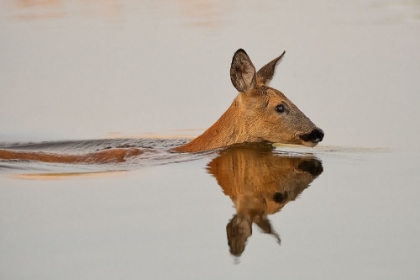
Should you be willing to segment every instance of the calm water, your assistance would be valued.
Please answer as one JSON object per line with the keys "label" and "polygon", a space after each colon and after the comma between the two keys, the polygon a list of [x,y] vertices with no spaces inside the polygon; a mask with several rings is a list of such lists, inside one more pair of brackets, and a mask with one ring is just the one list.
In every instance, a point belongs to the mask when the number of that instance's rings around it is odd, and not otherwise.
{"label": "calm water", "polygon": [[[119,163],[66,165],[23,161],[0,160],[0,279],[253,279],[257,278],[312,279],[418,279],[420,275],[420,205],[420,181],[417,170],[420,165],[420,2],[414,0],[386,1],[258,1],[8,1],[0,2],[0,148],[78,154],[118,147],[147,147],[156,151]],[[227,109],[236,93],[229,79],[231,57],[237,48],[245,48],[257,68],[287,50],[271,84],[283,92],[326,133],[324,141],[314,149],[280,146],[273,150],[265,146],[242,146],[202,154],[180,155],[166,151],[205,130]]]}

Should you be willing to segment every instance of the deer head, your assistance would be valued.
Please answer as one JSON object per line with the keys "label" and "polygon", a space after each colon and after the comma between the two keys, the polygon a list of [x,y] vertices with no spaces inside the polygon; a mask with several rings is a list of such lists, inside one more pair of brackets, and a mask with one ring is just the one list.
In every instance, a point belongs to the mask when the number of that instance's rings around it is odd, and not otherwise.
{"label": "deer head", "polygon": [[291,144],[298,144],[312,147],[318,144],[324,137],[323,131],[314,125],[308,117],[302,112],[281,92],[269,86],[274,74],[276,66],[286,52],[264,66],[257,72],[247,53],[240,48],[234,55],[231,63],[230,74],[232,83],[239,92],[229,109],[223,114],[217,122],[201,135],[189,143],[173,150],[184,152],[195,152],[222,147],[237,143],[254,142],[265,142]]}
{"label": "deer head", "polygon": [[257,73],[249,57],[244,50],[240,49],[235,54],[233,58],[230,73],[231,80],[234,86],[239,92],[238,98],[241,104],[241,114],[249,123],[250,128],[248,131],[254,138],[269,142],[278,142],[288,144],[302,144],[306,146],[314,146],[323,139],[324,134],[322,130],[315,126],[307,116],[302,112],[280,91],[270,87],[269,84],[273,77],[277,63],[281,60],[285,53],[263,66]]}

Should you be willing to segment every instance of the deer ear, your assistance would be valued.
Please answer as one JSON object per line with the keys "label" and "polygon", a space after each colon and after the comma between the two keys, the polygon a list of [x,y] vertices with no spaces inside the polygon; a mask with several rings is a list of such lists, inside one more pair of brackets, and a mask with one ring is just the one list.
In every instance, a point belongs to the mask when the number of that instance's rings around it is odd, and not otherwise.
{"label": "deer ear", "polygon": [[243,49],[238,49],[240,50],[236,51],[233,57],[231,66],[230,71],[230,75],[232,83],[236,89],[240,92],[245,92],[255,87],[256,83],[256,71],[254,66],[250,59],[246,53]]}
{"label": "deer ear", "polygon": [[267,85],[269,84],[273,77],[277,63],[278,63],[285,53],[285,50],[281,55],[270,62],[261,68],[257,73],[257,82],[260,83]]}

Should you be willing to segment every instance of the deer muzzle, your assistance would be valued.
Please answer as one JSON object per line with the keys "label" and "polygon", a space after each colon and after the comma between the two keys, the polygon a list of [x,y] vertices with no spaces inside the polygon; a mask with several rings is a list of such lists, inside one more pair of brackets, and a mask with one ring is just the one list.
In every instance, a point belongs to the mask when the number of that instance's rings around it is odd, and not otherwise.
{"label": "deer muzzle", "polygon": [[318,143],[322,141],[324,136],[324,132],[320,129],[319,128],[315,128],[309,133],[305,133],[307,134],[300,135],[300,139],[301,139],[306,142],[310,142],[316,145]]}

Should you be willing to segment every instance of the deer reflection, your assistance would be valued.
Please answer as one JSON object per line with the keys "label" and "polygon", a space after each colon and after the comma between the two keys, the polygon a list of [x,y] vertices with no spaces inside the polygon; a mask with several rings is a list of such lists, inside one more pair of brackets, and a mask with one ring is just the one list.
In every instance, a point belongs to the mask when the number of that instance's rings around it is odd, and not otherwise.
{"label": "deer reflection", "polygon": [[219,156],[211,161],[207,167],[208,172],[214,176],[226,195],[230,197],[236,209],[236,213],[226,226],[229,247],[232,255],[239,256],[243,253],[248,238],[252,233],[252,224],[254,223],[265,233],[273,235],[280,244],[280,237],[273,229],[267,215],[274,214],[284,207],[289,202],[295,200],[302,191],[323,171],[322,164],[317,158],[311,155],[285,155],[273,153],[271,145],[253,144],[231,146],[220,152]]}

